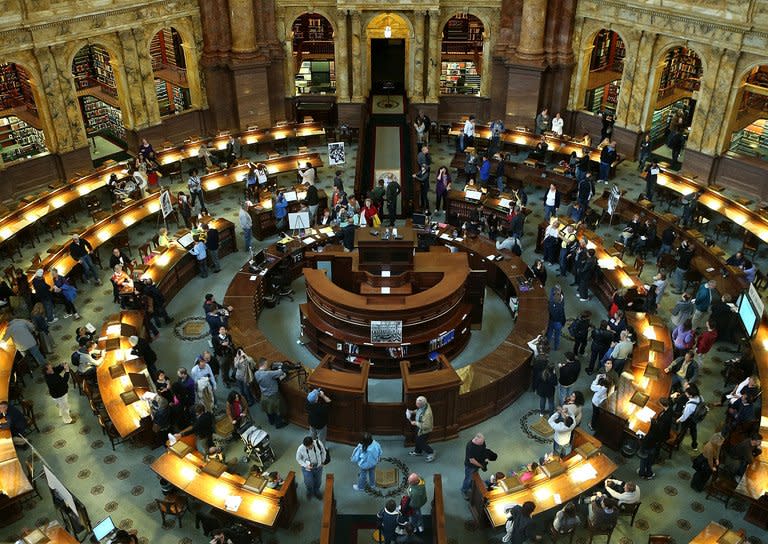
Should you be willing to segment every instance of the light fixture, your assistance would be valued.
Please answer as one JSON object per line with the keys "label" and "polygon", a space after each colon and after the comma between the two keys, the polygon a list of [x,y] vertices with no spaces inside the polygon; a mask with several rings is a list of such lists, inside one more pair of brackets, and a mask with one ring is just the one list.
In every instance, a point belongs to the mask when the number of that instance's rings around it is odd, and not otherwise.
{"label": "light fixture", "polygon": [[660,372],[659,368],[649,364],[645,368],[643,376],[652,380],[656,379],[660,376]]}
{"label": "light fixture", "polygon": [[390,25],[386,25],[384,31],[384,37],[388,39],[391,38],[392,34],[392,30]]}

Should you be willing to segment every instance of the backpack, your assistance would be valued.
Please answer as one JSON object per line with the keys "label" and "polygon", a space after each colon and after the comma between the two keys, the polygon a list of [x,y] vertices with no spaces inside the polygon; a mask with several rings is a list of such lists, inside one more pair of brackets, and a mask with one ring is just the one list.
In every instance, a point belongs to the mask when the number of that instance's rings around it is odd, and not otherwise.
{"label": "backpack", "polygon": [[709,413],[709,409],[706,404],[703,400],[699,400],[693,413],[690,417],[695,424],[697,424],[703,421],[708,413]]}

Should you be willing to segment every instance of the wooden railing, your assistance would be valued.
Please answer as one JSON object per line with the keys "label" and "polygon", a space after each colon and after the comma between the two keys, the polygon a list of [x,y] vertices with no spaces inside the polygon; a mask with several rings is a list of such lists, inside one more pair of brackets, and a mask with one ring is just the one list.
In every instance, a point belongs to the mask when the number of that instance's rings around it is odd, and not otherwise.
{"label": "wooden railing", "polygon": [[337,514],[336,505],[336,500],[334,494],[334,474],[327,474],[323,500],[323,508],[321,526],[319,541],[320,544],[333,544],[335,541],[335,523]]}

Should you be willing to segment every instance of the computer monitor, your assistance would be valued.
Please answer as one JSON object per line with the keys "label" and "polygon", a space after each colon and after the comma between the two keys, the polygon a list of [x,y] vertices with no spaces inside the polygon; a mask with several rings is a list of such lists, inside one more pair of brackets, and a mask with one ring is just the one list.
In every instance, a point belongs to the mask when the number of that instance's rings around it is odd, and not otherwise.
{"label": "computer monitor", "polygon": [[480,191],[470,190],[466,190],[465,193],[465,198],[468,200],[477,200],[479,201],[482,197],[482,192]]}
{"label": "computer monitor", "polygon": [[96,525],[93,529],[93,535],[96,540],[100,542],[105,538],[111,534],[116,528],[111,517],[107,517],[98,523]]}
{"label": "computer monitor", "polygon": [[178,238],[177,242],[183,247],[186,249],[187,248],[192,245],[194,241],[192,232],[189,232]]}
{"label": "computer monitor", "polygon": [[298,200],[296,191],[288,191],[284,193],[284,194],[286,201],[291,202],[297,201]]}
{"label": "computer monitor", "polygon": [[412,220],[414,226],[424,227],[427,223],[426,219],[426,215],[422,213],[413,213]]}
{"label": "computer monitor", "polygon": [[266,260],[266,254],[264,249],[261,249],[260,251],[255,254],[254,253],[252,265],[255,266],[259,266],[265,262]]}
{"label": "computer monitor", "polygon": [[750,337],[754,335],[760,320],[760,317],[748,296],[744,292],[738,300],[738,314],[748,336]]}

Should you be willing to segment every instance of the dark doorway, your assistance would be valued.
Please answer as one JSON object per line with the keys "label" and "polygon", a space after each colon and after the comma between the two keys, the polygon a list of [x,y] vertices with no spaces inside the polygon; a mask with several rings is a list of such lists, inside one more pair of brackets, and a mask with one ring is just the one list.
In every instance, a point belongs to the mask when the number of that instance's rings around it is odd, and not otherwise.
{"label": "dark doorway", "polygon": [[[372,74],[371,79],[373,93],[389,92],[394,93],[404,93],[405,85],[405,39],[371,39]],[[389,85],[385,85],[388,81],[395,87],[388,89]]]}

